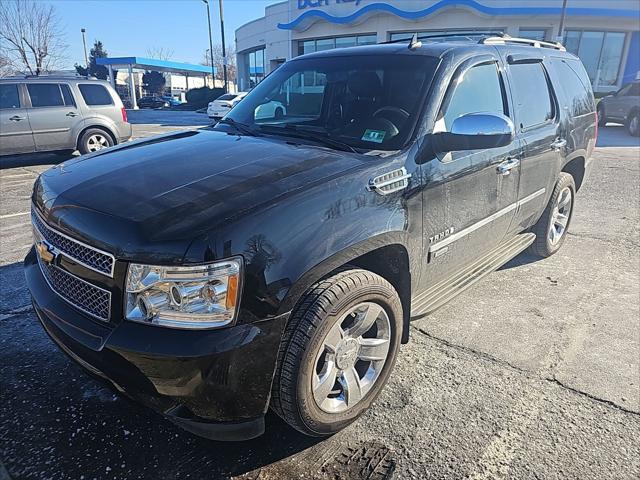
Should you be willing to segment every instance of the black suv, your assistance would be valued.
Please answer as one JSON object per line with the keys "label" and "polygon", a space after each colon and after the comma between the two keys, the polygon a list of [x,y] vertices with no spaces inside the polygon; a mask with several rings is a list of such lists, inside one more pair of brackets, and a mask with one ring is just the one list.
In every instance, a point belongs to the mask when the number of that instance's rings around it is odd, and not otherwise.
{"label": "black suv", "polygon": [[[115,147],[60,164],[39,176],[32,195],[35,245],[25,260],[26,276],[36,313],[49,336],[73,359],[123,393],[147,405],[188,430],[213,439],[246,439],[262,434],[268,406],[295,428],[311,436],[329,435],[347,426],[372,404],[391,374],[400,344],[409,341],[409,320],[426,316],[455,295],[527,248],[542,258],[561,248],[596,139],[595,103],[582,63],[558,45],[494,36],[477,41],[399,43],[342,49],[301,56],[283,65],[263,81],[214,128],[168,134]],[[273,103],[285,106],[283,115],[265,115]]]}

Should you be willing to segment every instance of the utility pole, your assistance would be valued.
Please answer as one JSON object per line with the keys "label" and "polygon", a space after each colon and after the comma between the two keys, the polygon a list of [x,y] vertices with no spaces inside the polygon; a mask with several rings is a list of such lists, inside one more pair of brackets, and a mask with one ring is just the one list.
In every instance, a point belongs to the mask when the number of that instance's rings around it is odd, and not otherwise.
{"label": "utility pole", "polygon": [[227,66],[227,62],[225,42],[224,20],[223,13],[223,0],[219,0],[219,7],[220,21],[222,45],[223,67],[224,89],[225,93],[228,93],[228,85]]}
{"label": "utility pole", "polygon": [[88,71],[89,66],[86,43],[85,34],[86,31],[85,28],[81,28],[82,37],[83,41],[84,48],[85,66],[87,69]]}
{"label": "utility pole", "polygon": [[557,41],[561,43],[562,43],[564,36],[564,29],[566,13],[567,4],[568,0],[563,0],[559,27]]}
{"label": "utility pole", "polygon": [[[208,29],[209,35],[209,40],[210,46],[209,51],[210,55],[211,71],[213,86],[215,89],[215,69],[213,57],[212,34],[211,30],[210,11],[209,4],[208,0],[202,0],[206,6],[207,10]],[[224,51],[224,46],[223,49]]]}

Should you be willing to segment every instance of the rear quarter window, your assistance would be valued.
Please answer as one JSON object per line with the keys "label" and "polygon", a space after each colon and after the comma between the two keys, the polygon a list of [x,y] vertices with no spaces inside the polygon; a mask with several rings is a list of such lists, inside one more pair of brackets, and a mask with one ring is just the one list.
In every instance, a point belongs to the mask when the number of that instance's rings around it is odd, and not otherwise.
{"label": "rear quarter window", "polygon": [[85,102],[88,106],[113,105],[113,100],[110,93],[103,85],[93,84],[79,84],[78,87]]}
{"label": "rear quarter window", "polygon": [[571,116],[575,117],[591,113],[595,111],[595,102],[593,96],[589,79],[582,65],[577,61],[561,59],[555,58],[552,62],[553,69],[555,70],[559,87],[563,94],[562,106],[567,109]]}

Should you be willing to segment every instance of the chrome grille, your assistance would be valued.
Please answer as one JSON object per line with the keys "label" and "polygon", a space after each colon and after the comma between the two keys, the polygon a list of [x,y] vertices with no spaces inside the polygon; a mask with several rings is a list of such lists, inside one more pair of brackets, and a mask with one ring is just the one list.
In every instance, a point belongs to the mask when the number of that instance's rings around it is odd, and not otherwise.
{"label": "chrome grille", "polygon": [[66,256],[83,265],[88,268],[111,277],[113,277],[113,271],[115,260],[112,255],[73,239],[57,231],[46,225],[36,212],[32,210],[32,222],[45,240],[56,249]]}
{"label": "chrome grille", "polygon": [[53,265],[46,264],[38,258],[38,262],[45,278],[51,289],[72,305],[86,313],[102,321],[108,321],[110,318],[111,300],[111,293],[108,291],[91,284]]}

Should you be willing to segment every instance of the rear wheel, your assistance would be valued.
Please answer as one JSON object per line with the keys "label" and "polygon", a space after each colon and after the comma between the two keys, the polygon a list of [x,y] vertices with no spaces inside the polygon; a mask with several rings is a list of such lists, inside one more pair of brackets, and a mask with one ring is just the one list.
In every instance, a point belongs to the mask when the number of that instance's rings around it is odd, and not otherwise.
{"label": "rear wheel", "polygon": [[96,128],[91,128],[83,133],[79,141],[78,149],[81,154],[85,154],[98,151],[100,150],[114,145],[113,139],[111,137],[106,131]]}
{"label": "rear wheel", "polygon": [[630,135],[635,136],[640,136],[640,111],[635,111],[631,113],[627,119],[626,123],[627,129]]}
{"label": "rear wheel", "polygon": [[529,249],[530,252],[542,257],[549,257],[558,251],[564,243],[569,225],[572,217],[575,193],[575,183],[573,178],[569,173],[561,172],[548,204],[538,222],[532,227],[531,231],[536,234],[536,239]]}
{"label": "rear wheel", "polygon": [[369,408],[384,386],[394,365],[399,346],[402,326],[402,307],[396,291],[385,279],[367,270],[353,269],[340,272],[315,284],[302,300],[294,312],[286,330],[279,356],[279,364],[274,381],[271,406],[289,425],[306,434],[314,436],[330,435],[346,427]]}
{"label": "rear wheel", "polygon": [[605,109],[603,104],[599,104],[597,108],[598,124],[601,127],[605,127],[607,122]]}

